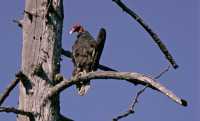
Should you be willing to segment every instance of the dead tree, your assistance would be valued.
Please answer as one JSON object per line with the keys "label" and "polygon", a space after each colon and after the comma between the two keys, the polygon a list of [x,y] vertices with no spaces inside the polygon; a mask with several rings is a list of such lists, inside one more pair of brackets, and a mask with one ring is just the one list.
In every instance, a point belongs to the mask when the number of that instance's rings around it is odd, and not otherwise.
{"label": "dead tree", "polygon": [[[125,80],[135,85],[139,84],[153,89],[164,94],[177,103],[185,106],[188,104],[184,100],[176,96],[176,95],[154,79],[143,74],[132,72],[118,72],[106,66],[99,64],[98,68],[105,71],[91,72],[83,76],[77,77],[73,77],[69,79],[65,79],[60,73],[60,66],[61,54],[71,57],[70,51],[66,51],[62,49],[62,45],[61,40],[64,14],[63,13],[63,0],[26,0],[23,20],[15,21],[22,29],[23,33],[22,63],[20,71],[16,74],[16,78],[0,96],[0,106],[4,102],[6,98],[14,87],[19,83],[19,103],[18,108],[12,107],[0,107],[0,112],[9,112],[17,114],[17,121],[71,121],[71,119],[63,116],[60,112],[60,104],[59,97],[61,92],[67,88],[74,85],[81,80],[94,79],[110,79]],[[119,116],[115,121],[120,118]],[[101,39],[106,39],[104,38],[98,38]],[[139,93],[137,97],[140,95]]]}
{"label": "dead tree", "polygon": [[[21,110],[28,111],[33,113],[35,121],[58,121],[63,118],[60,114],[59,98],[59,94],[54,95],[54,97],[50,99],[44,104],[42,103],[44,99],[44,93],[48,92],[49,88],[55,84],[53,80],[55,74],[59,73],[60,68],[61,40],[62,33],[63,15],[63,5],[62,0],[44,0],[46,1],[40,0],[26,0],[25,8],[24,13],[24,17],[21,21],[22,26],[23,30],[23,37],[22,60],[21,71],[27,76],[27,80],[22,81],[20,84],[19,107],[17,107]],[[18,115],[17,120],[20,121],[29,121],[28,117],[22,115]]]}
{"label": "dead tree", "polygon": [[23,37],[22,60],[21,70],[25,76],[26,74],[26,79],[20,81],[19,86],[19,104],[18,109],[27,112],[31,112],[34,119],[23,115],[18,115],[17,121],[28,121],[32,120],[37,121],[60,121],[61,119],[66,120],[60,113],[59,98],[59,93],[55,94],[53,98],[49,99],[44,103],[45,93],[49,91],[50,87],[51,87],[57,83],[54,80],[54,75],[58,74],[60,70],[61,41],[62,32],[63,16],[63,0],[26,0],[25,6],[24,15],[23,19],[19,21],[23,31]]}

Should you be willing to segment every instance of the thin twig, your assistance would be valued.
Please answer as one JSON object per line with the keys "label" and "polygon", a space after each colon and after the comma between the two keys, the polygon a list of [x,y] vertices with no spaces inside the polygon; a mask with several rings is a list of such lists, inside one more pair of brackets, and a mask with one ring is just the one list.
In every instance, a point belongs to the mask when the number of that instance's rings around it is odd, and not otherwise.
{"label": "thin twig", "polygon": [[23,110],[17,109],[13,107],[0,107],[0,112],[12,113],[20,115],[23,115],[29,117],[31,121],[34,121],[34,116],[32,112],[28,112]]}
{"label": "thin twig", "polygon": [[129,116],[130,115],[135,113],[134,109],[136,105],[138,102],[139,97],[145,90],[149,85],[148,83],[146,86],[141,89],[141,90],[137,92],[136,96],[134,97],[132,102],[130,106],[129,107],[128,111],[120,115],[115,118],[113,118],[113,121],[117,121],[121,119]]}
{"label": "thin twig", "polygon": [[138,102],[139,97],[145,90],[149,85],[148,83],[147,85],[143,87],[140,91],[137,92],[136,96],[131,104],[131,107],[130,105],[129,110],[132,110],[134,113],[134,108]]}
{"label": "thin twig", "polygon": [[[98,64],[97,68],[102,70],[105,71],[116,71],[117,73],[117,70],[116,70],[104,65]],[[69,58],[72,58],[72,53],[71,52],[67,50],[61,49],[61,54]]]}
{"label": "thin twig", "polygon": [[170,53],[167,48],[156,33],[146,24],[142,18],[133,11],[126,6],[121,0],[111,0],[113,1],[124,11],[128,14],[140,24],[148,33],[153,39],[155,43],[159,46],[160,50],[162,51],[166,58],[171,64],[174,68],[174,69],[178,68],[178,66]]}
{"label": "thin twig", "polygon": [[162,76],[167,72],[169,71],[170,67],[170,65],[167,66],[167,67],[156,76],[155,75],[154,79],[158,79]]}

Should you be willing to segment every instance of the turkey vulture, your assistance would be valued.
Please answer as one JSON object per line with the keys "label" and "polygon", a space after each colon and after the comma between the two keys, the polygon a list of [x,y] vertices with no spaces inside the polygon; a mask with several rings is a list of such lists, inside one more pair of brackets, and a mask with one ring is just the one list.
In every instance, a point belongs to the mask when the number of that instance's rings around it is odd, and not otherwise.
{"label": "turkey vulture", "polygon": [[[104,28],[101,28],[99,32],[99,34],[97,38],[97,41],[93,38],[89,32],[84,29],[81,25],[77,24],[75,25],[74,25],[70,31],[70,35],[71,34],[75,32],[77,33],[77,39],[72,47],[72,61],[74,65],[74,69],[72,75],[75,76],[85,74],[92,71],[96,71],[99,64],[99,61],[103,50],[106,37],[106,32]],[[80,81],[76,86],[78,90],[78,94],[82,96],[83,94],[84,96],[90,87],[90,80],[83,80],[85,81]]]}

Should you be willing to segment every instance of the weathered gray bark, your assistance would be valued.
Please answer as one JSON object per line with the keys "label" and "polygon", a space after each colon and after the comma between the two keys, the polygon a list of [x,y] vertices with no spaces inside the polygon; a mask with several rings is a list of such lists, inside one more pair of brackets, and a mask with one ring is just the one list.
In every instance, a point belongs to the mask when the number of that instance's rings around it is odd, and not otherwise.
{"label": "weathered gray bark", "polygon": [[[44,103],[45,94],[55,83],[53,80],[55,74],[59,73],[60,67],[61,43],[62,30],[63,18],[63,0],[26,0],[25,6],[24,17],[21,21],[23,30],[23,38],[22,59],[22,63],[21,67],[22,71],[29,79],[23,83],[20,83],[19,90],[19,109],[30,112],[34,112],[34,121],[57,121],[66,120],[60,114],[59,98],[59,94],[55,95],[53,98],[49,99]],[[17,121],[31,121],[27,116],[18,115]]]}

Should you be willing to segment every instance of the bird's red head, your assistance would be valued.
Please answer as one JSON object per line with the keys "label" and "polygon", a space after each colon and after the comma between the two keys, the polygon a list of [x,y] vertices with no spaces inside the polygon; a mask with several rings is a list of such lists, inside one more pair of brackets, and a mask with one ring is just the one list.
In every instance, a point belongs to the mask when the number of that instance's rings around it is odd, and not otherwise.
{"label": "bird's red head", "polygon": [[80,32],[84,32],[84,28],[79,24],[75,24],[75,26],[74,24],[69,33],[71,34],[75,32],[80,33]]}

